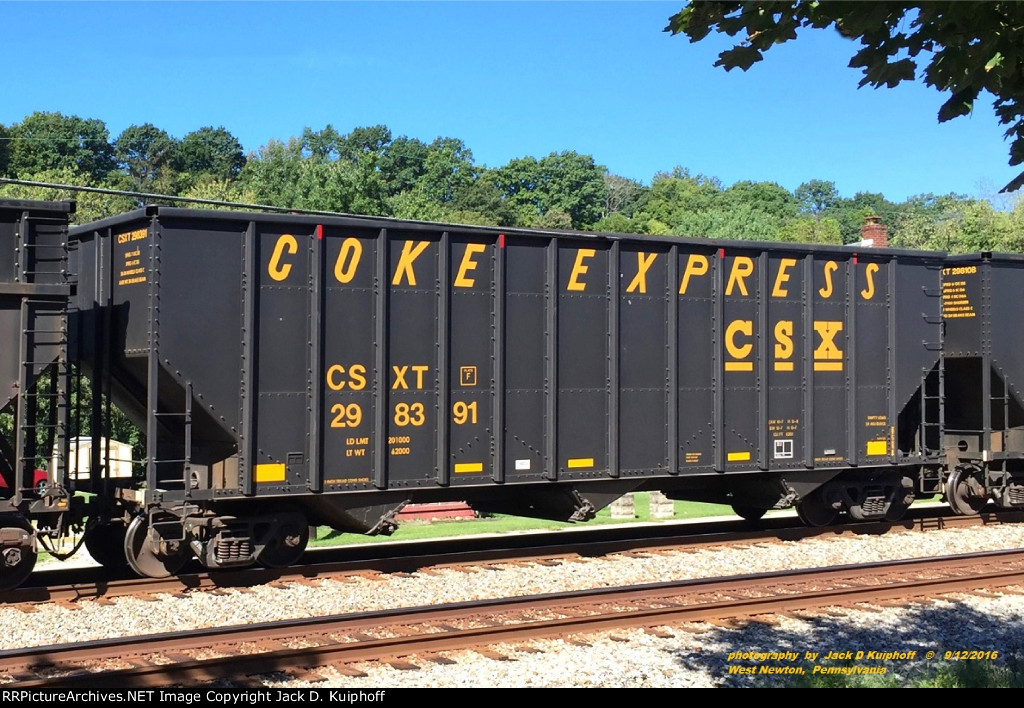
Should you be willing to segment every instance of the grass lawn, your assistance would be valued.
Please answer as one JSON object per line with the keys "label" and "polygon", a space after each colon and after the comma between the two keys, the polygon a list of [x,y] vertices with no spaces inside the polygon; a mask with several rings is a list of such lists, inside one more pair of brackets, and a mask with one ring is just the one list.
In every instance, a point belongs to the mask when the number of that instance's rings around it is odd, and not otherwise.
{"label": "grass lawn", "polygon": [[[397,531],[391,536],[368,536],[338,533],[326,527],[320,528],[315,541],[311,541],[310,545],[323,546],[363,543],[407,541],[452,536],[555,529],[571,527],[582,528],[599,525],[629,523],[630,519],[612,518],[610,507],[599,511],[596,518],[590,521],[576,524],[501,515],[475,519],[459,519],[428,521],[406,521],[401,523]],[[635,517],[631,522],[654,522],[714,516],[731,515],[733,510],[729,506],[706,503],[674,501],[674,516],[670,518],[651,518],[649,511],[649,493],[638,491],[635,495]]]}

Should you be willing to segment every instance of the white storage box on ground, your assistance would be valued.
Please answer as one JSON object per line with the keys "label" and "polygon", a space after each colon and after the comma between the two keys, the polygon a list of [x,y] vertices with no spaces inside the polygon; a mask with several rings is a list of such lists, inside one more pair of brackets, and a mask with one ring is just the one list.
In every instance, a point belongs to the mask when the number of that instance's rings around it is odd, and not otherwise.
{"label": "white storage box on ground", "polygon": [[[91,437],[74,437],[70,442],[68,464],[69,475],[73,479],[88,479],[91,472],[92,450],[93,441]],[[109,478],[130,478],[132,474],[132,445],[115,440],[109,440]],[[106,439],[101,438],[99,442],[101,460],[105,457],[108,443]],[[51,461],[51,470],[56,468],[56,455]]]}

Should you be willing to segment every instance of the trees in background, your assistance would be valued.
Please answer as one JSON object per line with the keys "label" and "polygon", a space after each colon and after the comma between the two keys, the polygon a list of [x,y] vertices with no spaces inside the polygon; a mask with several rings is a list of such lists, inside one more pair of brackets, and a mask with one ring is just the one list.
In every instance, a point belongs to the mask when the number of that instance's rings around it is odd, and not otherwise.
{"label": "trees in background", "polygon": [[[858,242],[865,215],[876,213],[889,228],[891,245],[965,252],[976,250],[1024,251],[1024,207],[996,209],[989,201],[954,195],[921,195],[896,204],[880,194],[863,192],[844,198],[831,180],[809,179],[791,192],[775,183],[744,180],[726,186],[720,179],[678,167],[654,175],[649,186],[609,172],[591,156],[572,151],[554,152],[542,157],[523,156],[496,167],[478,166],[468,145],[455,137],[438,137],[430,142],[394,134],[384,125],[358,127],[345,134],[330,125],[282,140],[272,140],[246,157],[238,140],[224,128],[202,127],[178,139],[151,123],[129,126],[111,142],[103,121],[53,113],[36,113],[13,125],[0,127],[0,175],[38,181],[302,209],[457,223],[548,229],[585,229],[617,233],[830,244]],[[140,206],[142,199],[0,184],[0,196],[78,200],[77,221],[93,220]]]}
{"label": "trees in background", "polygon": [[76,116],[65,116],[60,113],[37,112],[9,128],[9,144],[6,171],[12,174],[36,174],[47,171],[67,169],[95,181],[102,181],[116,166],[116,160],[105,124],[97,119],[83,119]]}
{"label": "trees in background", "polygon": [[591,156],[567,151],[560,153],[552,153],[538,160],[529,156],[512,160],[505,166],[495,170],[494,181],[501,195],[516,211],[518,225],[546,228],[570,228],[581,229],[593,224],[602,217],[606,193],[605,180],[606,168],[596,165]]}
{"label": "trees in background", "polygon": [[132,185],[134,190],[146,192],[160,192],[170,189],[175,190],[174,175],[179,169],[177,154],[180,144],[164,131],[149,123],[141,125],[133,125],[124,130],[113,143],[114,152],[118,165],[126,174]]}

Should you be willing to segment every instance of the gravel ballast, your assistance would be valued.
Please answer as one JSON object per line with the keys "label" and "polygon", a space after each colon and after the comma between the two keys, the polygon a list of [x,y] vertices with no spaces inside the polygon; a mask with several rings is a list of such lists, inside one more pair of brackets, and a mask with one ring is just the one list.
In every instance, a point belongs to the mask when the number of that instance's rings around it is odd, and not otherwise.
{"label": "gravel ballast", "polygon": [[[954,595],[930,604],[774,618],[771,623],[749,623],[744,626],[670,627],[663,637],[640,629],[492,649],[508,660],[489,659],[472,652],[445,655],[456,663],[440,664],[413,657],[420,670],[398,670],[386,665],[360,665],[364,677],[343,675],[329,668],[317,669],[324,681],[296,681],[279,674],[262,677],[267,685],[365,688],[414,687],[689,687],[789,685],[828,670],[830,680],[844,675],[901,684],[933,671],[940,663],[1000,668],[1024,660],[1024,620],[1020,596],[999,593],[996,597]],[[427,573],[320,581],[308,584],[159,596],[157,602],[120,597],[103,603],[83,600],[73,609],[50,603],[29,614],[12,607],[0,608],[3,649],[126,636],[312,616],[692,578],[712,577],[1024,547],[1024,526],[1004,525],[862,537],[840,536],[756,544],[744,548],[714,547],[690,551],[580,559],[553,565],[492,564],[474,573],[439,568]]]}

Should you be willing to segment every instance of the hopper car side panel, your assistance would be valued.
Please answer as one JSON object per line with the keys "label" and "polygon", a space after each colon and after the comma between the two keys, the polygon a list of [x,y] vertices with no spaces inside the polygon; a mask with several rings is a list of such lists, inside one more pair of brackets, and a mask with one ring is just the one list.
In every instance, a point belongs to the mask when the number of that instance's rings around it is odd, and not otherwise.
{"label": "hopper car side panel", "polygon": [[88,250],[107,274],[116,376],[149,412],[146,422],[153,434],[150,488],[175,497],[170,468],[185,458],[202,479],[188,496],[215,498],[388,490],[430,490],[547,482],[664,478],[668,480],[762,471],[796,474],[810,470],[919,464],[932,454],[922,438],[921,385],[940,360],[938,255],[890,251],[859,255],[845,249],[519,232],[352,218],[275,217],[160,208],[80,230]]}
{"label": "hopper car side panel", "polygon": [[[295,564],[305,549],[311,524],[367,534],[391,532],[398,512],[408,502],[468,501],[475,509],[578,522],[630,490],[661,490],[670,498],[727,502],[745,519],[794,504],[804,523],[827,526],[839,518],[896,520],[916,497],[942,492],[957,513],[1024,506],[1024,336],[1014,322],[1024,257],[987,254],[950,258],[938,253],[471,227],[360,217],[255,214],[151,207],[66,231],[71,205],[0,200],[0,337],[0,409],[15,431],[0,442],[0,543],[5,558],[0,587],[16,587],[32,570],[37,549],[85,524],[84,546],[102,564],[160,578],[178,572],[191,557],[211,569]],[[132,462],[112,459],[110,401],[146,433],[145,459]],[[83,443],[69,472],[70,434]],[[89,381],[92,396],[71,396]]]}

